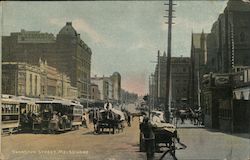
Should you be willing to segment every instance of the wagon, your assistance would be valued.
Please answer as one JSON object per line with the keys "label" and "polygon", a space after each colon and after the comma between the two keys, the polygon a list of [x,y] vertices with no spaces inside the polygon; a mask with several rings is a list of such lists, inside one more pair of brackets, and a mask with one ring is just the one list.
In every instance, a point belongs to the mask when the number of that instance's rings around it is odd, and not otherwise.
{"label": "wagon", "polygon": [[109,132],[110,133],[112,129],[112,133],[114,134],[117,128],[118,131],[123,131],[124,126],[123,124],[125,119],[124,114],[120,111],[113,109],[109,110],[101,110],[99,113],[99,118],[97,122],[96,132],[100,134],[100,133],[104,133],[107,128]]}
{"label": "wagon", "polygon": [[[140,129],[140,150],[141,152],[145,152],[146,150],[146,141],[149,140],[150,142],[152,152],[159,152],[161,147],[166,147],[170,149],[172,146],[173,148],[175,144],[175,140],[179,140],[177,133],[177,130],[175,126],[169,123],[166,123],[161,115],[158,110],[157,112],[151,112],[152,114],[151,120],[146,124],[149,125],[152,131],[152,136],[149,138],[145,138],[145,134],[141,126]],[[143,125],[142,122],[141,125]]]}

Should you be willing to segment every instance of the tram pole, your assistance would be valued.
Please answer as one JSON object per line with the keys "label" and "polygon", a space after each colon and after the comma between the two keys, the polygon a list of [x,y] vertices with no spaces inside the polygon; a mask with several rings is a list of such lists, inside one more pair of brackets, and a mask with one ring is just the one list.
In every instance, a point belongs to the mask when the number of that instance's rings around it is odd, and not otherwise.
{"label": "tram pole", "polygon": [[165,106],[165,117],[167,122],[171,121],[170,120],[169,106],[170,96],[169,98],[170,92],[170,86],[171,68],[171,50],[172,32],[172,28],[173,8],[173,4],[173,0],[168,0],[169,3],[164,5],[168,5],[169,6],[167,12],[168,10],[168,16],[164,16],[168,18],[168,23],[167,21],[168,27],[168,33],[167,50],[167,56],[166,73],[166,89]]}
{"label": "tram pole", "polygon": [[[2,145],[2,78],[0,78],[0,108],[1,106],[0,113],[0,158],[1,160],[4,159],[2,152],[2,147],[1,149]],[[2,77],[2,49],[0,52],[0,77]],[[3,8],[2,6],[4,5],[1,5],[1,10],[0,8],[1,12],[1,27],[3,28]],[[2,39],[1,37],[0,43],[0,48],[2,48]],[[3,29],[1,31],[1,36],[3,35]]]}

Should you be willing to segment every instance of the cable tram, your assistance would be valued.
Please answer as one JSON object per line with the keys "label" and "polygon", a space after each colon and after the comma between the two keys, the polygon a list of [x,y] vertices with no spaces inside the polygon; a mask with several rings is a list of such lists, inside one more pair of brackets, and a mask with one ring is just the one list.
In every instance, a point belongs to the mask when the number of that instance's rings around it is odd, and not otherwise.
{"label": "cable tram", "polygon": [[2,133],[8,133],[10,134],[18,131],[19,121],[20,116],[19,109],[20,105],[19,101],[15,99],[12,97],[2,97],[1,101],[2,117]]}
{"label": "cable tram", "polygon": [[35,99],[27,97],[21,96],[17,98],[20,104],[20,121],[19,130],[24,131],[31,131],[32,129],[33,119],[34,115],[37,115],[39,109],[39,105],[35,103]]}
{"label": "cable tram", "polygon": [[32,130],[35,132],[41,132],[45,131],[51,133],[53,133],[61,131],[65,131],[80,128],[78,127],[82,124],[83,106],[79,103],[73,101],[65,100],[50,100],[46,101],[36,101],[36,102],[39,106],[38,114],[33,118],[33,125]]}

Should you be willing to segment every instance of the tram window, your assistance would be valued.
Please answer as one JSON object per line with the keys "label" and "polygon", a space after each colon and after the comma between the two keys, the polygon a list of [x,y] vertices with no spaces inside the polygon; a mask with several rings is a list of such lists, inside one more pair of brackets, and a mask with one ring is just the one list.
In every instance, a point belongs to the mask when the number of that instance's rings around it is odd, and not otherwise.
{"label": "tram window", "polygon": [[11,105],[11,113],[14,113],[14,105]]}

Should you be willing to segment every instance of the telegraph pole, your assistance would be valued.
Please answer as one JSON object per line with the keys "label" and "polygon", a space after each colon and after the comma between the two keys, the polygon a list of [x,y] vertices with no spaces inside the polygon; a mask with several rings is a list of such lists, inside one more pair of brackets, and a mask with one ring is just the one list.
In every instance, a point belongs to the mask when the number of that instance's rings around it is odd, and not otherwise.
{"label": "telegraph pole", "polygon": [[169,110],[170,104],[169,106],[170,100],[170,96],[169,98],[170,92],[170,87],[171,69],[171,49],[172,31],[172,26],[173,22],[172,21],[174,9],[173,11],[173,5],[177,5],[175,4],[173,4],[173,0],[168,0],[169,3],[163,5],[168,5],[168,10],[165,11],[168,11],[168,16],[163,16],[168,18],[168,22],[166,22],[168,25],[168,35],[167,56],[167,60],[166,77],[166,90],[165,107],[165,117],[167,122],[169,122],[170,118],[170,114]]}

